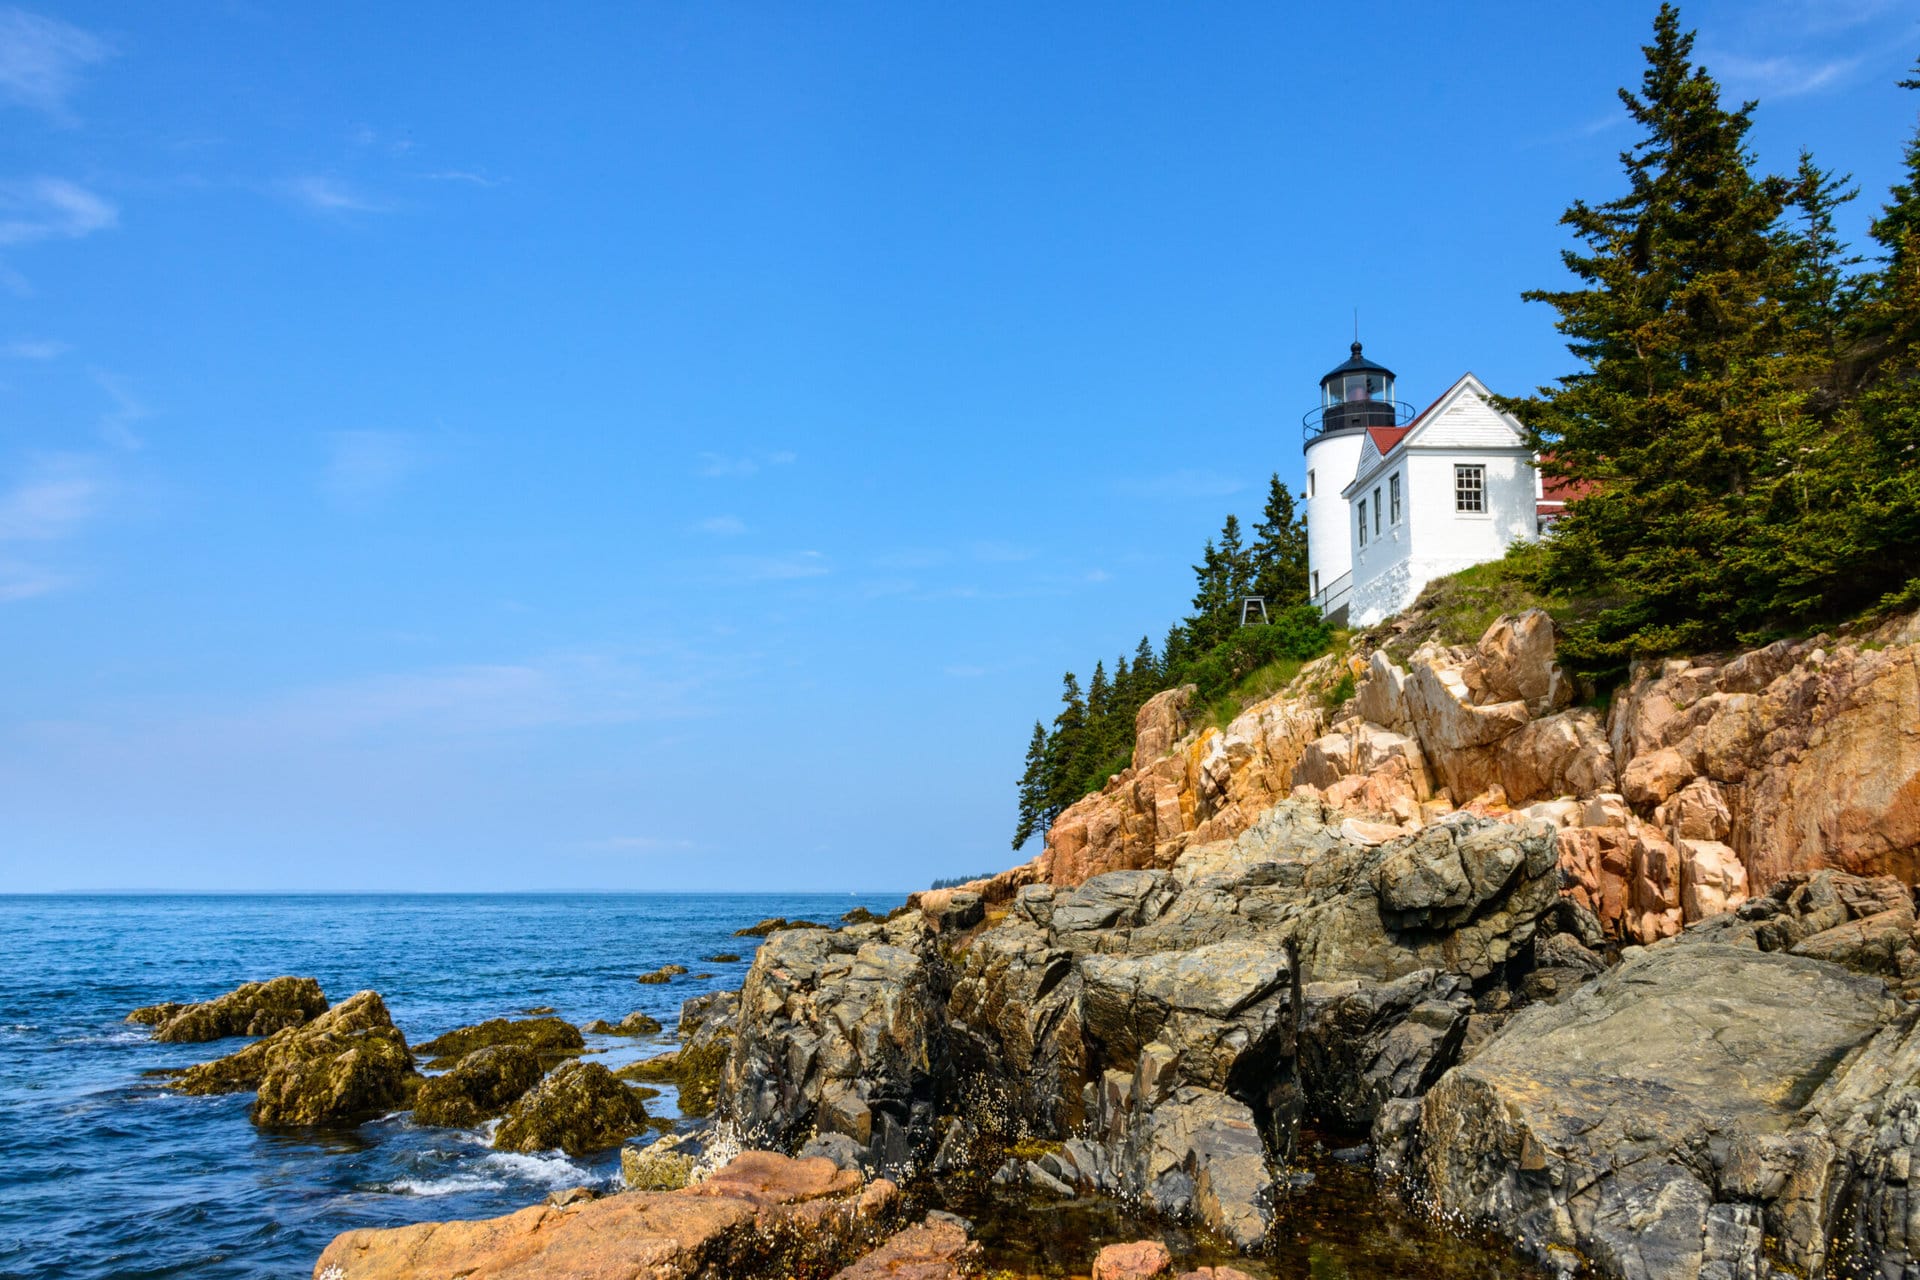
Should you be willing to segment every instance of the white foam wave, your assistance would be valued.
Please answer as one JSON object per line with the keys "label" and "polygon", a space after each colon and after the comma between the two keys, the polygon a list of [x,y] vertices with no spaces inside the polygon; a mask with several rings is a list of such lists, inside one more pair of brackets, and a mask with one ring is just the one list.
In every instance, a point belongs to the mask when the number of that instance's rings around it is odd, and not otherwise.
{"label": "white foam wave", "polygon": [[497,1190],[506,1186],[505,1179],[473,1175],[455,1175],[436,1179],[401,1179],[377,1186],[377,1190],[395,1194],[422,1197],[436,1197],[471,1192]]}
{"label": "white foam wave", "polygon": [[581,1185],[585,1182],[593,1180],[592,1175],[560,1153],[535,1154],[508,1152],[494,1152],[483,1158],[481,1164],[501,1170],[519,1179],[553,1187]]}

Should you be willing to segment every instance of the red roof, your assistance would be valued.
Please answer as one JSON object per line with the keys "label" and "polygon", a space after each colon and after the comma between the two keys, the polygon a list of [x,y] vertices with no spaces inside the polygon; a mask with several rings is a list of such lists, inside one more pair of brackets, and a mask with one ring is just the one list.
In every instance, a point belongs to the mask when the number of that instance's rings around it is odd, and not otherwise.
{"label": "red roof", "polygon": [[[1596,488],[1594,482],[1571,479],[1543,470],[1541,474],[1541,502],[1563,504],[1586,496]],[[1548,456],[1541,461],[1550,465],[1552,459]]]}
{"label": "red roof", "polygon": [[1412,430],[1412,424],[1401,427],[1371,427],[1367,429],[1379,453],[1384,457]]}

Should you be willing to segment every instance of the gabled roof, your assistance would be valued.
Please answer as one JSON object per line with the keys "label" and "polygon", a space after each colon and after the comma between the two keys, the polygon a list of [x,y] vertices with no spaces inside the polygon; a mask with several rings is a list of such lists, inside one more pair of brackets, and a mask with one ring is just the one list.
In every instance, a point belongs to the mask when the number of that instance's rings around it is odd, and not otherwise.
{"label": "gabled roof", "polygon": [[1423,436],[1437,430],[1436,425],[1451,411],[1470,398],[1479,402],[1482,408],[1480,427],[1486,428],[1491,425],[1483,420],[1489,416],[1511,435],[1511,445],[1477,444],[1469,447],[1479,450],[1509,447],[1520,449],[1525,447],[1517,422],[1490,404],[1491,391],[1468,371],[1404,427],[1368,429],[1368,445],[1363,445],[1354,479],[1342,490],[1342,496],[1349,498],[1397,455],[1421,445]]}
{"label": "gabled roof", "polygon": [[1368,427],[1374,445],[1379,454],[1383,456],[1390,452],[1406,435],[1411,429],[1411,425],[1399,427]]}

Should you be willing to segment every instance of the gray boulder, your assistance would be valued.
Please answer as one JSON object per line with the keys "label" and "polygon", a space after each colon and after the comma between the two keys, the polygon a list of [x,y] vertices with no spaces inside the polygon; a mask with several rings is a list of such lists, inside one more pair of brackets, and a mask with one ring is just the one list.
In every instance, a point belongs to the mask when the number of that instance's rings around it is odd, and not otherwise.
{"label": "gray boulder", "polygon": [[[1704,943],[1643,950],[1560,1003],[1524,1009],[1472,1059],[1442,1077],[1420,1104],[1416,1153],[1406,1162],[1441,1212],[1496,1227],[1549,1267],[1583,1256],[1599,1275],[1633,1280],[1757,1276],[1773,1263],[1817,1275],[1829,1259],[1826,1189],[1834,1175],[1834,1146],[1803,1110],[1841,1064],[1886,1026],[1891,1010],[1883,983],[1800,957]],[[1405,1114],[1398,1111],[1375,1131],[1382,1151],[1405,1145]],[[1774,1256],[1763,1259],[1762,1240],[1774,1241]]]}

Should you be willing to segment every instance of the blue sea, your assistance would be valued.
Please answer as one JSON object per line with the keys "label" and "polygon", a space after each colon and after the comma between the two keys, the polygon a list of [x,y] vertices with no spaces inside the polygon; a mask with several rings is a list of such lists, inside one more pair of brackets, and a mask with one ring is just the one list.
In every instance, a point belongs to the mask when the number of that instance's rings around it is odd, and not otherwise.
{"label": "blue sea", "polygon": [[[220,1056],[245,1044],[161,1045],[122,1020],[130,1009],[156,1001],[209,999],[246,981],[286,974],[315,976],[334,1002],[367,987],[379,991],[410,1043],[477,1021],[546,1005],[576,1024],[644,1009],[668,1028],[655,1039],[587,1038],[610,1067],[666,1049],[681,1001],[709,990],[738,988],[758,941],[732,932],[769,915],[831,921],[858,904],[882,912],[901,903],[900,895],[552,895],[477,896],[0,896],[0,1278],[80,1280],[145,1277],[307,1277],[321,1248],[342,1229],[509,1212],[560,1188],[617,1181],[617,1152],[587,1160],[492,1152],[478,1132],[416,1127],[404,1113],[346,1132],[305,1136],[261,1133],[246,1118],[251,1095],[189,1098],[170,1093],[152,1073]],[[634,977],[672,961],[694,971],[665,985],[638,985]],[[739,963],[704,964],[703,955],[740,953]]]}

